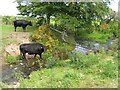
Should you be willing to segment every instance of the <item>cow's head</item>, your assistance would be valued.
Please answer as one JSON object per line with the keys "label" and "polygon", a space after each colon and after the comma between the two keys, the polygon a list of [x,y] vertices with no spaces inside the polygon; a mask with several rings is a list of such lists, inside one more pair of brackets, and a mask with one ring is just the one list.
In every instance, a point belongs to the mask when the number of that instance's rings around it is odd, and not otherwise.
{"label": "cow's head", "polygon": [[30,22],[32,21],[28,22],[28,25],[32,26],[32,22]]}
{"label": "cow's head", "polygon": [[44,52],[48,50],[46,49],[50,48],[48,46],[44,46]]}

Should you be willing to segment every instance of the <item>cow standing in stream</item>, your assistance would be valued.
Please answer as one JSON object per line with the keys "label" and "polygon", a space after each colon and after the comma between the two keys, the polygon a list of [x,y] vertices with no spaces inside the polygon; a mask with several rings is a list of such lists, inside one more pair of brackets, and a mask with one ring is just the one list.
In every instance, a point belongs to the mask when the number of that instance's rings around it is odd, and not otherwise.
{"label": "cow standing in stream", "polygon": [[14,23],[15,33],[16,31],[17,26],[18,27],[22,27],[25,32],[27,25],[33,26],[32,25],[31,21],[21,20],[15,20]]}

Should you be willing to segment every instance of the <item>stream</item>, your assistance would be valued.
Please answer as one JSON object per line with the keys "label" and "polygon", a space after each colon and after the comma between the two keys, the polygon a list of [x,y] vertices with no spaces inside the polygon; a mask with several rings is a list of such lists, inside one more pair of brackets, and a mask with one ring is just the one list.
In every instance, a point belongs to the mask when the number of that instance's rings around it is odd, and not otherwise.
{"label": "stream", "polygon": [[[2,82],[7,83],[8,85],[12,84],[16,85],[18,83],[19,85],[19,82],[17,78],[15,76],[16,73],[18,73],[22,72],[24,74],[22,74],[24,78],[30,78],[28,77],[32,71],[35,71],[39,69],[39,65],[37,65],[37,63],[32,66],[33,67],[29,67],[25,68],[25,65],[22,64],[25,64],[21,62],[17,62],[17,63],[9,65],[7,64],[3,64],[2,67],[2,73],[1,71],[2,75]],[[110,45],[115,44],[116,44],[116,40],[114,40],[110,39],[109,41],[104,44],[102,44],[90,41],[81,41],[77,43],[76,44],[75,48],[74,50],[78,52],[85,53],[83,54],[88,54],[92,52],[95,53],[93,52],[97,52],[97,50],[101,50],[99,49],[104,48],[104,50],[108,50],[110,46]],[[34,61],[35,63],[35,60],[31,61],[33,60],[29,60],[29,62],[31,65]]]}
{"label": "stream", "polygon": [[107,40],[109,41],[103,44],[98,43],[90,41],[83,41],[76,43],[75,49],[74,50],[78,52],[80,52],[84,54],[89,54],[90,52],[94,52],[95,53],[99,51],[99,50],[103,48],[105,50],[109,50],[110,45],[112,45],[116,43],[116,41],[111,39],[109,40]]}

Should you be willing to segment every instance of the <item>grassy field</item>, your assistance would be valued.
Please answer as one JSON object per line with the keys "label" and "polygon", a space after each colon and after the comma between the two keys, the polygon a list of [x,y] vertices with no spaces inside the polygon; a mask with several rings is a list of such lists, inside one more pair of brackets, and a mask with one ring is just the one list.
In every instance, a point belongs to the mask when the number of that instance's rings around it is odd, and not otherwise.
{"label": "grassy field", "polygon": [[[67,52],[69,58],[67,60],[63,60],[55,61],[55,57],[51,57],[51,55],[49,55],[46,57],[46,55],[43,55],[43,58],[46,58],[47,60],[47,63],[45,64],[45,68],[42,68],[41,64],[40,63],[41,68],[36,71],[33,71],[29,76],[29,78],[23,78],[21,74],[20,73],[16,73],[15,77],[16,76],[20,84],[18,87],[19,88],[117,88],[118,86],[118,57],[117,59],[118,54],[117,51],[109,51],[107,54],[105,51],[101,50],[100,53],[96,54],[90,53],[92,54],[86,55],[84,55],[80,53],[77,53]],[[14,29],[12,26],[8,25],[3,25],[2,27],[2,31],[0,31],[2,36],[2,41],[3,49],[6,48],[4,47],[10,43],[16,43],[16,42],[13,38],[11,41],[11,38],[6,38],[12,33],[14,33]],[[28,29],[30,32],[30,33],[35,30],[35,27],[28,27]],[[8,85],[7,83],[3,83],[3,87],[5,88],[9,86]],[[20,31],[21,33],[21,28],[18,28],[18,32]],[[12,84],[11,87],[13,87]]]}
{"label": "grassy field", "polygon": [[[64,60],[56,62],[50,62],[46,64],[46,68],[39,70],[33,72],[29,75],[30,79],[24,79],[17,75],[21,83],[20,88],[26,88],[24,87],[31,88],[39,88],[37,87],[44,88],[117,88],[118,84],[118,71],[117,62],[118,64],[117,57],[117,53],[114,53],[114,57],[109,54],[105,54],[103,51],[102,53],[97,55],[91,54],[87,56],[83,55],[77,57],[73,55],[72,56],[70,59],[64,61]],[[75,60],[78,59],[78,61]],[[36,84],[33,84],[34,83]]]}
{"label": "grassy field", "polygon": [[[12,43],[16,43],[16,40],[14,39],[12,39],[8,36],[13,33],[14,33],[14,26],[10,25],[2,25],[1,29],[0,30],[0,35],[2,39],[1,45],[4,47],[9,44]],[[27,32],[30,32],[35,30],[37,28],[35,27],[27,27]],[[23,31],[21,27],[18,27],[17,30],[17,32],[22,32]]]}

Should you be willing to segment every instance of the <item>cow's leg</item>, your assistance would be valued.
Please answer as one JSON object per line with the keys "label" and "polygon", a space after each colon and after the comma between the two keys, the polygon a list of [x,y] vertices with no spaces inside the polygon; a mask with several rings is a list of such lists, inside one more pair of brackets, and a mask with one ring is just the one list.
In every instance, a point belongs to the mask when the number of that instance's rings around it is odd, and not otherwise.
{"label": "cow's leg", "polygon": [[26,53],[23,53],[24,61],[23,63],[25,63],[25,67],[28,67],[28,63],[26,57]]}
{"label": "cow's leg", "polygon": [[16,28],[18,27],[15,27],[15,31],[16,33]]}
{"label": "cow's leg", "polygon": [[23,27],[23,31],[25,32],[26,31],[26,27]]}
{"label": "cow's leg", "polygon": [[23,53],[23,56],[26,61],[26,53]]}
{"label": "cow's leg", "polygon": [[41,62],[42,60],[42,55],[40,54],[39,54]]}
{"label": "cow's leg", "polygon": [[35,54],[34,58],[36,58],[36,55],[38,54]]}

